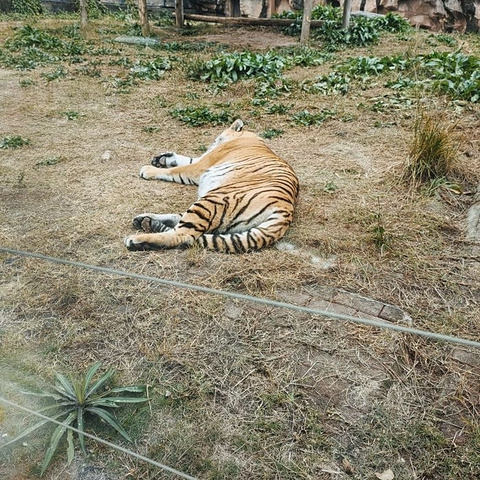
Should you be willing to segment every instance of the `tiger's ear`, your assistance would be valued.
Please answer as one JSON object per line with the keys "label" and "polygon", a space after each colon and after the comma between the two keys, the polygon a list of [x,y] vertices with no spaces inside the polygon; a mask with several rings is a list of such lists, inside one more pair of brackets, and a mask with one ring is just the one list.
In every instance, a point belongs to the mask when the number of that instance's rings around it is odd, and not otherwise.
{"label": "tiger's ear", "polygon": [[230,128],[231,129],[237,132],[240,132],[243,128],[244,124],[242,120],[240,119],[238,119],[234,121]]}

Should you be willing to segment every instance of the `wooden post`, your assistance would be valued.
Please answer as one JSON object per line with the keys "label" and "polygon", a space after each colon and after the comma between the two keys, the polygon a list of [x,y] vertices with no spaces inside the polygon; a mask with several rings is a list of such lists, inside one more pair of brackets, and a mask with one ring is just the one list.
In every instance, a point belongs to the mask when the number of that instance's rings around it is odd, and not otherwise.
{"label": "wooden post", "polygon": [[150,35],[150,28],[148,18],[147,7],[146,0],[139,0],[139,15],[143,37],[149,37]]}
{"label": "wooden post", "polygon": [[345,29],[349,28],[350,19],[351,11],[351,0],[344,0],[343,16],[342,23],[342,28]]}
{"label": "wooden post", "polygon": [[87,1],[88,0],[80,0],[80,26],[81,30],[83,30],[87,27],[88,23]]}
{"label": "wooden post", "polygon": [[175,0],[175,10],[176,22],[176,26],[180,28],[184,27],[184,9],[183,0]]}
{"label": "wooden post", "polygon": [[268,0],[267,7],[267,18],[271,18],[273,14],[277,13],[276,12],[276,9],[275,0]]}
{"label": "wooden post", "polygon": [[308,42],[310,33],[311,19],[311,14],[313,7],[313,0],[304,0],[304,9],[303,14],[302,27],[300,41],[303,44]]}

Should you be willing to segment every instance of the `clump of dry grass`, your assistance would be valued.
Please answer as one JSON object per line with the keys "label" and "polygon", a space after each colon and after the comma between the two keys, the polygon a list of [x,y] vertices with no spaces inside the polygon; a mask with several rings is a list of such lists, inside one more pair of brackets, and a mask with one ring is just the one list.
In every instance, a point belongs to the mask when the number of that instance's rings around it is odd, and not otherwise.
{"label": "clump of dry grass", "polygon": [[415,122],[414,137],[410,149],[408,158],[404,165],[402,176],[403,180],[411,185],[418,186],[423,184],[441,179],[445,179],[451,175],[454,170],[458,158],[459,148],[459,140],[458,136],[455,132],[455,124],[450,123],[438,117],[438,115],[420,112]]}

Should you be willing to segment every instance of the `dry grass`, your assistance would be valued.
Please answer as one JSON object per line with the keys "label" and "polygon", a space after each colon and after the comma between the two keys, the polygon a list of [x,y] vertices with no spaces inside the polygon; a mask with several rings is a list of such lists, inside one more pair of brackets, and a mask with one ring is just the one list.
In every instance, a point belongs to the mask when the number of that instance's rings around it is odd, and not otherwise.
{"label": "dry grass", "polygon": [[[194,55],[185,51],[168,53],[110,42],[125,29],[119,21],[104,19],[93,22],[87,37],[94,47],[110,49],[76,63],[64,63],[68,76],[48,82],[43,75],[57,67],[47,66],[24,72],[0,68],[2,119],[0,138],[17,134],[31,143],[19,149],[0,150],[2,245],[143,274],[315,306],[321,304],[326,288],[339,288],[400,306],[412,316],[415,327],[479,339],[480,295],[478,245],[465,240],[465,216],[480,178],[477,126],[480,113],[478,105],[455,103],[432,95],[421,99],[434,111],[442,110],[448,122],[457,122],[464,142],[459,145],[458,163],[464,174],[462,196],[444,188],[431,197],[409,189],[399,181],[415,130],[415,98],[398,98],[378,80],[351,90],[346,96],[317,96],[298,90],[269,103],[288,105],[293,111],[330,109],[338,113],[319,128],[294,125],[286,115],[272,114],[250,103],[255,91],[254,81],[246,81],[219,92],[185,78],[185,67]],[[135,441],[134,450],[203,479],[367,479],[390,467],[398,479],[475,479],[480,469],[479,388],[480,363],[478,351],[305,315],[8,255],[1,255],[0,363],[3,394],[25,404],[21,389],[44,387],[55,371],[76,372],[98,360],[117,369],[120,383],[151,384],[152,407],[124,412],[122,421]],[[122,238],[129,233],[131,217],[143,211],[182,212],[195,197],[195,191],[184,186],[142,181],[136,174],[152,155],[169,150],[195,155],[215,137],[220,127],[188,128],[170,117],[169,110],[192,103],[214,107],[228,103],[252,130],[283,129],[285,134],[269,141],[273,148],[293,165],[302,183],[296,221],[285,239],[309,255],[272,249],[236,257],[197,250],[131,253],[123,249]],[[90,443],[93,457],[66,470],[61,456],[45,477],[55,479],[93,478],[173,478],[132,459]],[[171,55],[173,68],[157,81],[139,81],[123,90],[115,79],[126,79],[128,71],[118,59],[149,59]],[[161,39],[172,43],[234,39],[236,46],[264,38],[245,29],[207,27],[187,37],[168,27],[160,32]],[[34,478],[42,453],[40,437],[23,450],[16,450],[0,463],[2,478]],[[379,56],[406,51],[427,52],[432,48],[429,35],[420,32],[411,38],[387,37],[367,53]],[[0,433],[14,434],[23,415],[1,406]],[[329,65],[293,70],[286,75],[298,81],[328,72]],[[61,34],[72,20],[39,19],[35,26]],[[0,47],[18,24],[1,22]],[[348,56],[367,55],[363,48],[338,53],[334,63]],[[333,261],[328,269],[311,262],[312,256]],[[194,56],[206,59],[218,50],[212,46]],[[268,34],[264,48],[286,37]],[[100,76],[90,75],[93,67],[100,69]]]}
{"label": "dry grass", "polygon": [[458,154],[460,139],[455,132],[456,125],[452,124],[446,124],[444,120],[443,122],[439,113],[431,113],[427,114],[420,112],[416,121],[415,125],[413,142],[410,148],[408,159],[404,166],[403,179],[412,185],[416,186],[430,182],[437,182],[442,180],[446,182],[455,170]]}

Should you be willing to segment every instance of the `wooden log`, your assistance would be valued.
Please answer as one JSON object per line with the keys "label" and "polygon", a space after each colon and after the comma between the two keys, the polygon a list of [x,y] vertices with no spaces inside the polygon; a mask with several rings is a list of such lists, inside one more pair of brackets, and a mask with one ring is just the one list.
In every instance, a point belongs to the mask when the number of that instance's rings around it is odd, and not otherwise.
{"label": "wooden log", "polygon": [[[185,14],[184,16],[185,20],[214,23],[247,25],[270,26],[288,26],[297,21],[291,19],[271,18],[229,17],[212,16],[193,14]],[[314,28],[322,26],[323,21],[317,20],[312,20],[309,25]]]}

